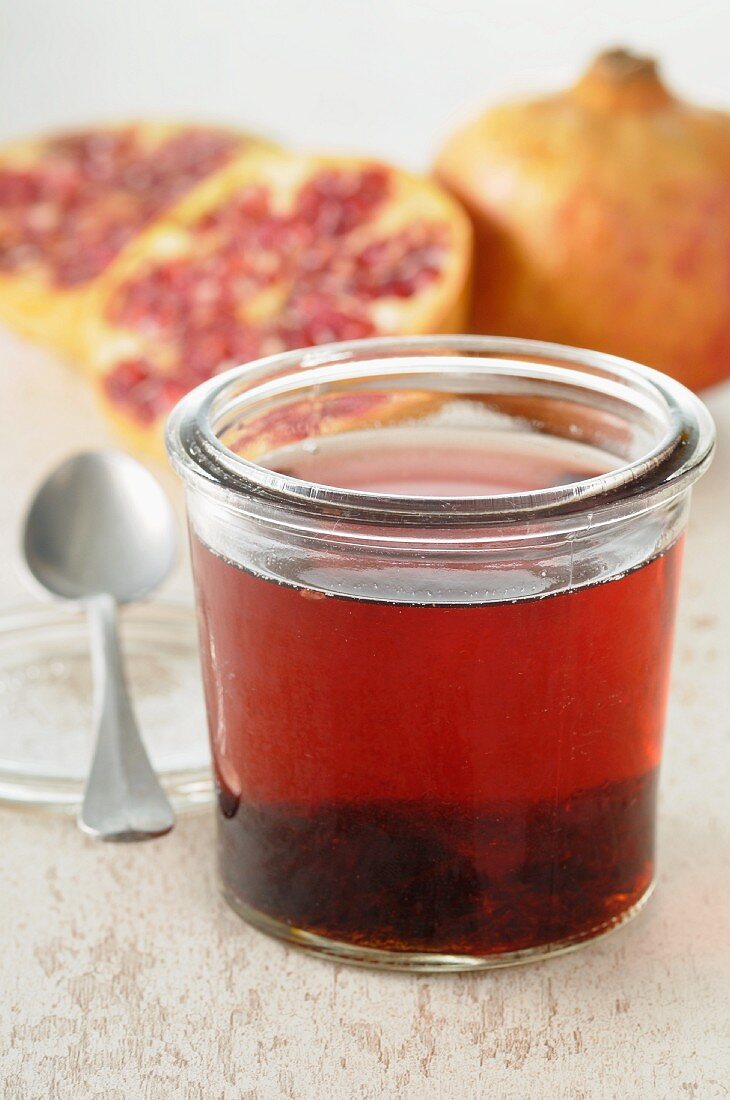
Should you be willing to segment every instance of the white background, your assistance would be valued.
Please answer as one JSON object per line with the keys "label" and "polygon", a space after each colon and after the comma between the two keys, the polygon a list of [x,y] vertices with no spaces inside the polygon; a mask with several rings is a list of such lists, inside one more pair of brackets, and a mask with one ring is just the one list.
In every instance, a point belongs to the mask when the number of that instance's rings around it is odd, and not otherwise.
{"label": "white background", "polygon": [[659,56],[672,83],[685,96],[721,106],[730,100],[730,0],[439,0],[199,0],[0,0],[0,139],[56,125],[139,114],[218,119],[254,128],[293,145],[372,152],[416,168],[425,166],[451,125],[493,100],[525,91],[545,91],[571,81],[595,50],[622,43]]}

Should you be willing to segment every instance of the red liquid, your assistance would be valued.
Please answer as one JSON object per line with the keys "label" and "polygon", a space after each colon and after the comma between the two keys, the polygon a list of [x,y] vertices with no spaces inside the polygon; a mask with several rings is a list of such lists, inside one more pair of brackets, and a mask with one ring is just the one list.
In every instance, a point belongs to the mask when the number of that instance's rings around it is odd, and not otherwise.
{"label": "red liquid", "polygon": [[220,861],[225,890],[238,901],[288,926],[372,948],[480,955],[513,951],[583,937],[614,923],[647,891],[653,877],[655,800],[680,554],[679,545],[619,579],[540,599],[462,606],[393,603],[333,596],[256,576],[219,558],[194,537],[193,556],[199,601],[204,672],[220,807]]}

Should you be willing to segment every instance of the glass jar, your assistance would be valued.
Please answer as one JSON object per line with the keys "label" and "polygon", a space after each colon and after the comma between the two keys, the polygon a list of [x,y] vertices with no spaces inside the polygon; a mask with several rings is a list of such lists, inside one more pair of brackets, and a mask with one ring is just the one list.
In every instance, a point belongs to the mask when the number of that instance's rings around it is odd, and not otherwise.
{"label": "glass jar", "polygon": [[373,966],[436,970],[506,965],[569,949],[622,924],[642,907],[653,886],[655,809],[679,569],[691,487],[709,463],[715,431],[704,405],[680,384],[648,369],[605,355],[522,340],[459,336],[367,340],[282,354],[221,374],[183,398],[168,425],[168,452],[186,487],[208,717],[218,795],[219,868],[225,898],[252,925],[322,955]]}

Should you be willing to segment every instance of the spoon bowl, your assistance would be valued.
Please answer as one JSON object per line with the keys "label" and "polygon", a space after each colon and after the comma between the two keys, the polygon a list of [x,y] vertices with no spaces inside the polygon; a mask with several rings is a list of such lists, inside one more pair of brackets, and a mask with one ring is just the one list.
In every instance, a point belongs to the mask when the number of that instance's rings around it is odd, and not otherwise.
{"label": "spoon bowl", "polygon": [[167,577],[175,561],[177,546],[175,518],[165,492],[145,467],[123,452],[109,451],[77,454],[57,467],[39,488],[28,512],[24,535],[24,557],[33,576],[48,592],[63,599],[82,600],[103,593],[111,595],[117,603],[130,603],[147,595]]}

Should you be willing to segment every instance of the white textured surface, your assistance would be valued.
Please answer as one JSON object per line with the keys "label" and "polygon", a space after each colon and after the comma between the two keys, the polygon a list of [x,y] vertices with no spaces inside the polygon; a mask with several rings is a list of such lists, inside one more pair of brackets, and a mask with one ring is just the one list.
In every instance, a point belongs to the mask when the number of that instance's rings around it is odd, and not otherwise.
{"label": "white textured surface", "polygon": [[[645,913],[623,931],[578,953],[534,966],[476,976],[440,977],[383,976],[315,961],[247,929],[217,898],[213,870],[213,824],[209,813],[185,818],[168,838],[144,846],[103,847],[83,837],[69,820],[0,809],[0,1077],[6,1100],[210,1100],[350,1100],[478,1100],[614,1100],[713,1100],[730,1094],[730,1056],[727,1042],[730,977],[730,885],[728,660],[730,655],[730,386],[710,400],[720,431],[719,459],[697,491],[688,548],[661,807],[661,861],[658,892]],[[11,556],[23,499],[41,471],[70,447],[108,441],[81,382],[34,352],[3,338],[0,348],[0,423],[4,476],[0,484],[0,546],[3,564]],[[22,591],[16,571],[2,568],[1,602],[16,602]]]}

